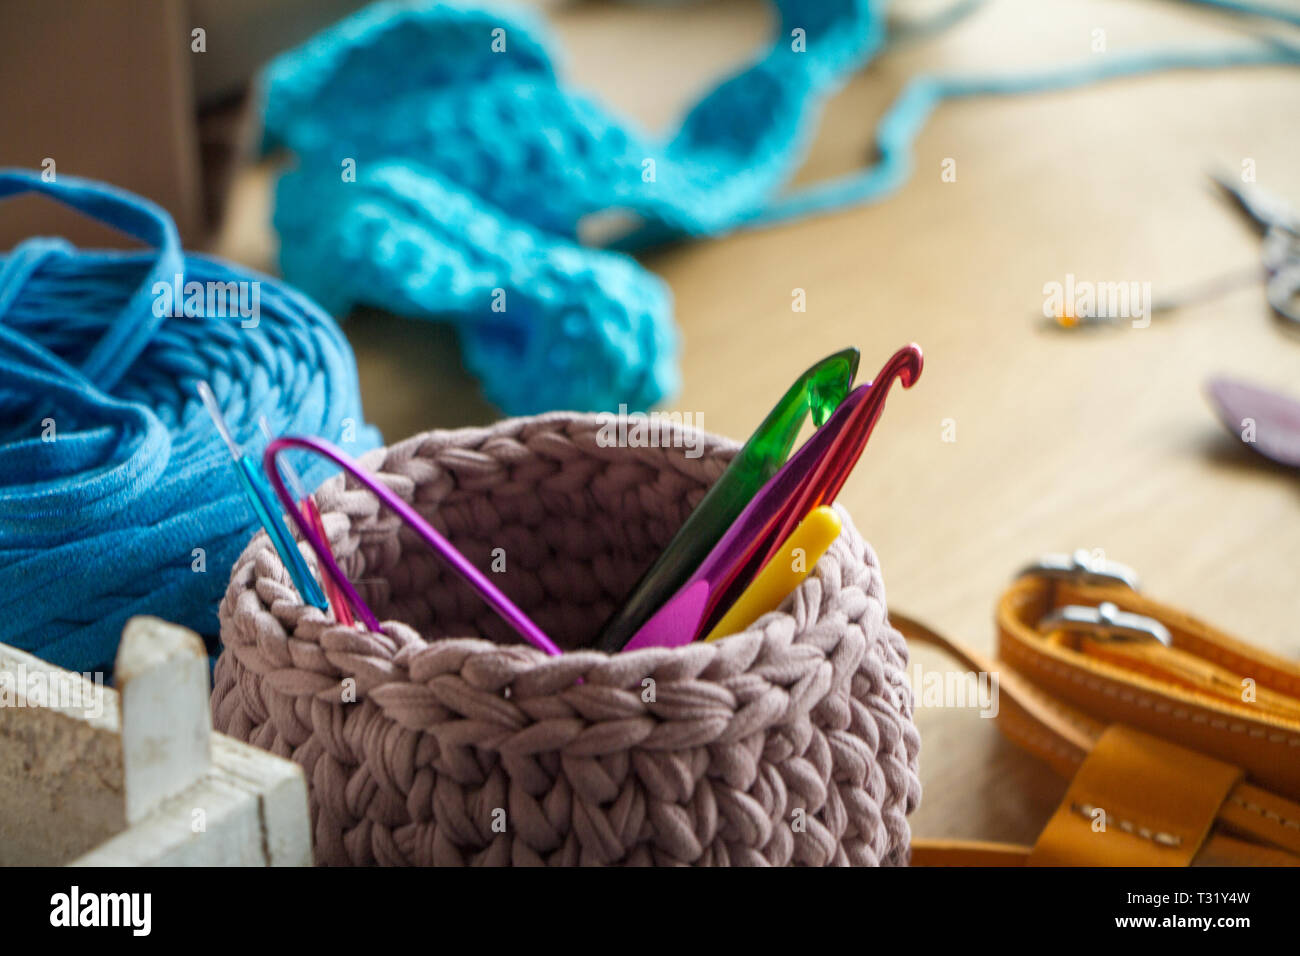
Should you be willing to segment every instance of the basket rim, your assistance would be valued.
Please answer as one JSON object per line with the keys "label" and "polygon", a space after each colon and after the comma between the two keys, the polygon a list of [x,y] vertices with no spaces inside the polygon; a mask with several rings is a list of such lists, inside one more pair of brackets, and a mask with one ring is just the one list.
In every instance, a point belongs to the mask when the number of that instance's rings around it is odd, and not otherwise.
{"label": "basket rim", "polygon": [[[311,694],[336,699],[341,680],[355,679],[357,700],[385,685],[416,684],[428,661],[444,655],[458,659],[461,667],[514,675],[503,686],[523,679],[529,686],[561,688],[580,682],[628,688],[637,686],[644,678],[722,680],[750,671],[765,653],[769,637],[778,644],[801,645],[825,662],[830,652],[805,638],[817,621],[799,622],[786,608],[801,601],[806,604],[832,567],[861,562],[862,541],[842,505],[835,506],[845,520],[839,536],[803,582],[776,609],[762,616],[746,630],[712,642],[697,641],[671,648],[646,648],[612,654],[584,646],[553,656],[527,644],[501,644],[479,635],[451,635],[430,639],[406,621],[381,617],[381,635],[334,622],[333,615],[303,603],[264,530],[256,533],[236,562],[221,609],[222,643],[245,669],[257,672],[299,670],[314,675]],[[488,426],[425,431],[368,453],[360,460],[369,470],[382,472],[386,462],[430,454],[439,448],[476,448],[497,439],[533,430],[588,433],[599,424],[602,413],[549,412],[543,415],[506,419]],[[704,438],[703,457],[729,462],[739,444],[693,426],[680,426]],[[680,458],[671,448],[628,449],[591,446],[582,449],[592,455],[650,451],[650,460],[664,469]],[[242,624],[258,636],[253,642],[230,641]],[[322,488],[343,489],[347,475],[333,475]],[[268,626],[256,626],[264,614]]]}

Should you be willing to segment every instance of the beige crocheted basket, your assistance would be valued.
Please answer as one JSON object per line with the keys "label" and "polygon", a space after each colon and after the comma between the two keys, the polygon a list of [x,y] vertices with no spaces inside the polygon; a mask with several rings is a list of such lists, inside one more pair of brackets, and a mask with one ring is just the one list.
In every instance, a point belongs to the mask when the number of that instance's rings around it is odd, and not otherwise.
{"label": "beige crocheted basket", "polygon": [[611,655],[582,648],[735,454],[735,444],[702,434],[703,455],[688,459],[681,448],[602,448],[596,416],[555,413],[479,429],[427,432],[362,459],[481,568],[507,565],[495,580],[568,653],[550,658],[519,639],[369,492],[336,476],[317,495],[340,565],[384,623],[383,636],[341,626],[300,600],[264,532],[253,539],[235,566],[220,612],[223,644],[212,701],[218,729],[300,763],[309,781],[316,860],[324,864],[473,865],[869,865],[907,862],[910,812],[919,802],[918,734],[912,721],[906,644],[887,621],[882,580],[874,555],[842,512],[844,531],[801,588],[747,632],[716,642]]}

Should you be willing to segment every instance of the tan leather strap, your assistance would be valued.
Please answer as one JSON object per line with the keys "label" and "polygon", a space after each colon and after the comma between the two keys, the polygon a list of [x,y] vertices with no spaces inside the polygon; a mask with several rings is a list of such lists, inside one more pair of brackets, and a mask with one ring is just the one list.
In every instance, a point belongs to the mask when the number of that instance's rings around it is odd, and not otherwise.
{"label": "tan leather strap", "polygon": [[[999,602],[997,616],[1000,658],[1040,689],[1102,723],[1120,722],[1242,767],[1251,780],[1291,800],[1300,800],[1300,666],[1253,648],[1185,614],[1125,588],[1079,585],[1030,576],[1014,582]],[[1163,623],[1169,631],[1173,646],[1096,640],[1087,636],[1040,632],[1037,625],[1048,612],[1066,605],[1098,606],[1104,602]]]}
{"label": "tan leather strap", "polygon": [[[1184,614],[1121,587],[1076,584],[1032,575],[1014,582],[998,604],[999,661],[992,661],[942,636],[906,615],[891,613],[891,621],[908,639],[936,645],[975,671],[999,674],[999,728],[1074,783],[1035,849],[958,841],[913,841],[913,860],[916,865],[1018,865],[1081,861],[1108,863],[1106,849],[1124,844],[1123,858],[1134,865],[1198,863],[1300,865],[1300,667],[1248,646]],[[1170,632],[1172,648],[1153,643],[1120,642],[1066,628],[1038,630],[1047,613],[1066,605],[1095,606],[1107,600],[1122,609],[1161,621]],[[1110,822],[1120,820],[1118,835],[1166,834],[1166,842],[1091,839],[1093,832],[1115,835]],[[1107,815],[1107,831],[1093,831],[1097,808]]]}
{"label": "tan leather strap", "polygon": [[1102,734],[1074,777],[1062,803],[1041,834],[1027,862],[1031,865],[1088,865],[1103,861],[1108,865],[1139,866],[1189,866],[1210,833],[1220,807],[1241,775],[1241,770],[1117,723]]}
{"label": "tan leather strap", "polygon": [[[962,840],[915,838],[911,848],[911,866],[968,867],[1027,866],[1034,848],[1013,844]],[[1249,865],[1283,867],[1300,867],[1300,857],[1283,851],[1254,844],[1214,831],[1208,836],[1193,864],[1199,866],[1236,866]]]}
{"label": "tan leather strap", "polygon": [[912,866],[1024,866],[1031,852],[1031,848],[1013,844],[973,841],[916,839],[912,843],[911,862]]}

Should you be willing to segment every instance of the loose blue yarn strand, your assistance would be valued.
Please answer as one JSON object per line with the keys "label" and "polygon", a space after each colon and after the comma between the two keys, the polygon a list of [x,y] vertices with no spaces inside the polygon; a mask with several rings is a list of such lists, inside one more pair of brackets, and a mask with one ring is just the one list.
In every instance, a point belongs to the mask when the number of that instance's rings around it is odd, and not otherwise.
{"label": "loose blue yarn strand", "polygon": [[1192,51],[1173,50],[1128,56],[1115,55],[1099,64],[998,77],[920,77],[912,79],[878,125],[876,137],[878,160],[868,171],[803,189],[775,202],[737,226],[759,227],[803,218],[851,205],[858,205],[886,198],[905,185],[913,170],[912,146],[932,113],[946,100],[992,95],[1006,95],[1062,91],[1110,80],[1174,70],[1197,70],[1252,66],[1294,65],[1300,63],[1300,49],[1278,41],[1256,48]]}
{"label": "loose blue yarn strand", "polygon": [[[229,454],[197,398],[194,385],[202,378],[210,383],[238,442],[260,441],[257,418],[265,413],[273,430],[325,436],[359,452],[378,446],[380,435],[363,421],[354,358],[335,322],[305,296],[274,280],[203,256],[183,254],[172,220],[155,204],[110,186],[65,175],[48,184],[36,172],[0,169],[0,199],[28,192],[43,194],[153,246],[151,252],[82,251],[59,239],[32,238],[0,257],[0,566],[0,640],[75,671],[110,671],[123,624],[133,614],[154,614],[212,636],[217,632],[216,610],[234,561],[259,525],[240,488]],[[259,283],[257,326],[241,328],[242,315],[215,317],[157,315],[155,283],[172,284],[179,273],[183,283]],[[331,470],[324,462],[311,461],[302,476],[313,489]],[[47,420],[53,420],[53,441],[44,440]],[[206,570],[194,570],[200,547]]]}

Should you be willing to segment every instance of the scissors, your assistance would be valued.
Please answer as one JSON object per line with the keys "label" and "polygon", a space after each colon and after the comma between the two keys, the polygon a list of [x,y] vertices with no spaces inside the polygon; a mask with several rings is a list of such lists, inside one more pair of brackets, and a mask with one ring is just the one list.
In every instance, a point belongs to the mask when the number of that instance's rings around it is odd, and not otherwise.
{"label": "scissors", "polygon": [[1300,256],[1300,215],[1282,199],[1252,184],[1240,182],[1226,175],[1214,174],[1215,181],[1254,222],[1263,235],[1262,260],[1267,277],[1266,294],[1271,308],[1278,317],[1300,324]]}

